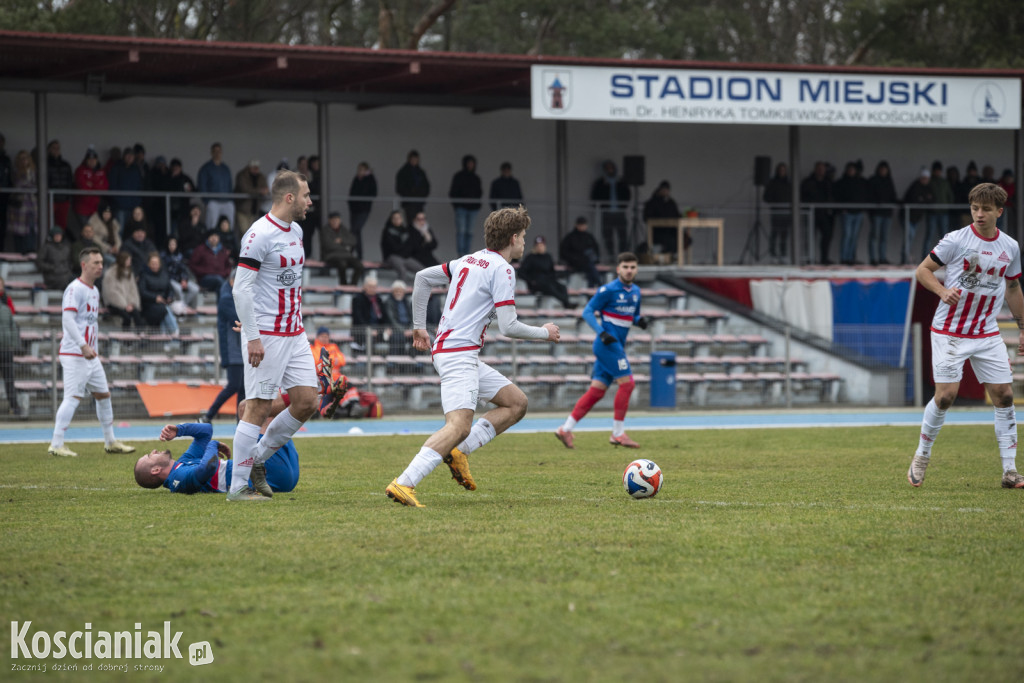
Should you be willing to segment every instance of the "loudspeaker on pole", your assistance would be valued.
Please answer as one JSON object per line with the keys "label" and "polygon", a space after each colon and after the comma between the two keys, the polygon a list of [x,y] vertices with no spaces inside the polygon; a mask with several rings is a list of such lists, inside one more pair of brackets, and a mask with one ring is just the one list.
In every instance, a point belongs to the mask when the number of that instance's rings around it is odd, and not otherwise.
{"label": "loudspeaker on pole", "polygon": [[771,176],[771,157],[767,156],[756,156],[754,168],[754,184],[757,186],[763,186],[767,184]]}
{"label": "loudspeaker on pole", "polygon": [[641,155],[628,155],[623,157],[623,173],[622,180],[624,184],[631,186],[643,186],[645,183],[645,157]]}

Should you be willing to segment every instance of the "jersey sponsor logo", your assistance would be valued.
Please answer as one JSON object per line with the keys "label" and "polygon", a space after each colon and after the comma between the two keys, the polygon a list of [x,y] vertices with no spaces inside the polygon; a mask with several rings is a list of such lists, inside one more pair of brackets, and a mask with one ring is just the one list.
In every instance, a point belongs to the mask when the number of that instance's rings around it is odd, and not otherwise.
{"label": "jersey sponsor logo", "polygon": [[179,486],[180,482],[180,480],[175,479],[172,484],[172,488],[176,488]]}
{"label": "jersey sponsor logo", "polygon": [[977,287],[980,281],[978,275],[981,271],[979,264],[980,257],[978,253],[971,251],[963,259],[963,270],[965,271],[957,281],[965,288],[972,289]]}
{"label": "jersey sponsor logo", "polygon": [[298,277],[297,273],[290,268],[288,268],[277,276],[276,280],[284,286],[289,287],[293,285],[297,281]]}

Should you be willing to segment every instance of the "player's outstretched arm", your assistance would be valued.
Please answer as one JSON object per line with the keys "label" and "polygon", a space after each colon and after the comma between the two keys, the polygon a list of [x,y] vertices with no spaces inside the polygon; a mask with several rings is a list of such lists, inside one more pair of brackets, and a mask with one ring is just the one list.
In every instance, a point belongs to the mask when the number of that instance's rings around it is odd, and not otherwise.
{"label": "player's outstretched arm", "polygon": [[559,341],[559,332],[557,326],[549,322],[541,327],[530,326],[518,320],[515,305],[506,305],[496,308],[498,325],[501,333],[510,338]]}

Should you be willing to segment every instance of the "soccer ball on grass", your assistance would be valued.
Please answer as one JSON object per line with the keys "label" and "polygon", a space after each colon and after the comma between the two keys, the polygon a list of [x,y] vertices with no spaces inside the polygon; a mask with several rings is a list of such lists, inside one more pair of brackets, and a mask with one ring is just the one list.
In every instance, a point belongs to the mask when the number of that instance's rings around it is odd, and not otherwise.
{"label": "soccer ball on grass", "polygon": [[638,499],[654,497],[662,486],[664,478],[660,467],[652,461],[645,459],[636,459],[625,468],[623,475],[623,485],[628,495]]}

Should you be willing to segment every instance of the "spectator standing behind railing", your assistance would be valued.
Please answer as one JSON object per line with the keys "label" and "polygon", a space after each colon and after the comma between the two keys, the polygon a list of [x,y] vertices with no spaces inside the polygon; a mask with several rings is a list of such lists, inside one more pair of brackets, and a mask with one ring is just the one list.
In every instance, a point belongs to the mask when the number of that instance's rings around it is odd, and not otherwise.
{"label": "spectator standing behind railing", "polygon": [[[211,159],[201,166],[197,178],[197,188],[200,193],[232,193],[232,174],[230,168],[223,161],[223,151],[222,146],[218,141],[211,145]],[[216,222],[220,215],[226,215],[234,225],[235,211],[234,202],[230,199],[206,196],[202,197],[206,210],[206,227],[211,230],[216,226]]]}
{"label": "spectator standing behind railing", "polygon": [[[132,148],[126,147],[122,154],[121,161],[113,166],[108,174],[110,189],[116,191],[135,192],[143,190],[143,180],[141,168],[135,164],[135,156]],[[134,208],[141,205],[141,197],[137,195],[115,195],[112,200],[118,222],[126,231],[122,237],[128,239],[127,223]]]}
{"label": "spectator standing behind railing", "polygon": [[0,374],[3,378],[10,414],[15,415],[20,414],[16,399],[14,379],[14,355],[20,345],[20,333],[14,317],[16,310],[13,302],[6,293],[4,280],[0,277]]}
{"label": "spectator standing behind railing", "polygon": [[[179,193],[190,193],[195,191],[195,183],[188,175],[183,172],[182,162],[176,158],[172,158],[169,167],[169,176],[167,180],[168,191]],[[170,234],[174,234],[174,228],[178,226],[187,218],[191,200],[187,197],[171,197],[170,202],[170,213],[171,221]]]}
{"label": "spectator standing behind railing", "polygon": [[[234,192],[250,195],[245,199],[235,199],[236,215],[239,233],[244,233],[261,213],[260,208],[262,204],[270,195],[267,177],[260,171],[260,163],[258,159],[251,159],[246,167],[236,174]],[[231,251],[237,252],[237,241],[235,247],[225,244]]]}
{"label": "spectator standing behind railing", "polygon": [[189,260],[189,267],[195,275],[201,288],[208,291],[219,292],[221,286],[231,272],[230,253],[221,245],[218,231],[210,230],[205,241],[194,249]]}
{"label": "spectator standing behind railing", "polygon": [[[607,159],[602,165],[602,173],[592,184],[590,195],[591,201],[600,202],[602,235],[607,255],[612,259],[615,254],[631,249],[627,233],[628,223],[626,214],[631,198],[631,190],[618,176],[616,164],[612,161]],[[618,250],[616,250],[616,238],[618,242]]]}
{"label": "spectator standing behind railing", "polygon": [[[368,201],[349,199],[348,204],[350,215],[350,229],[357,241],[355,254],[361,259],[363,258],[363,243],[362,230],[372,210],[372,202]],[[377,181],[368,163],[360,162],[357,167],[356,175],[352,179],[349,190],[350,197],[376,197],[378,193]]]}
{"label": "spectator standing behind railing", "polygon": [[9,195],[7,216],[8,228],[13,237],[13,247],[18,253],[25,254],[37,251],[37,227],[38,213],[36,193],[37,185],[36,167],[28,151],[20,150],[14,158],[13,182],[12,187],[27,191]]}
{"label": "spectator standing behind railing", "polygon": [[[865,204],[870,202],[870,187],[867,181],[862,175],[863,163],[859,160],[849,162],[845,165],[843,177],[834,184],[834,198],[837,203],[850,204]],[[859,234],[865,215],[865,210],[861,208],[848,208],[841,211],[843,229],[841,238],[840,261],[843,265],[855,265]]]}
{"label": "spectator standing behind railing", "polygon": [[[59,140],[54,139],[47,145],[47,163],[46,168],[49,190],[74,189],[74,173],[72,167],[61,155],[61,146]],[[66,229],[68,224],[68,214],[70,207],[70,195],[59,193],[53,195],[53,213],[54,223],[62,228]]]}
{"label": "spectator standing behind railing", "polygon": [[[642,216],[645,222],[651,219],[676,219],[682,216],[676,203],[671,196],[671,188],[668,180],[663,180],[644,204]],[[660,246],[660,253],[671,254],[677,250],[677,235],[674,231],[664,230],[658,230],[654,235],[653,243],[648,245],[648,253],[653,255],[655,245]],[[687,233],[684,237],[684,249],[689,247],[689,237]]]}
{"label": "spectator standing behind railing", "polygon": [[158,253],[154,251],[147,256],[146,268],[142,272],[139,278],[139,290],[142,307],[142,314],[148,325],[153,326],[159,326],[161,332],[165,334],[177,335],[179,330],[176,318],[170,307],[173,297],[173,291],[170,285],[170,278],[162,263]]}
{"label": "spectator standing behind railing", "polygon": [[[396,174],[395,185],[396,194],[403,198],[412,198],[416,199],[428,197],[430,192],[430,184],[427,175],[420,165],[420,156],[416,150],[410,150],[407,156],[407,161]],[[421,201],[403,201],[401,205],[407,222],[411,223],[416,213],[423,210],[425,203]]]}
{"label": "spectator standing behind railing", "polygon": [[[904,195],[903,200],[905,204],[916,205],[929,205],[935,203],[933,189],[930,184],[931,174],[927,168],[922,167],[918,178],[909,186]],[[901,265],[909,263],[909,251],[912,247],[917,229],[926,218],[926,211],[922,209],[911,209],[908,214],[905,237],[901,251]],[[923,243],[921,259],[925,258],[933,243],[926,239]]]}
{"label": "spectator standing behind railing", "polygon": [[786,263],[789,259],[789,237],[792,230],[792,214],[791,210],[792,190],[792,184],[788,172],[788,166],[784,163],[778,163],[772,178],[766,183],[762,199],[768,204],[770,230],[769,237],[769,255],[775,262]]}
{"label": "spectator standing behind railing", "polygon": [[[869,257],[871,265],[889,264],[887,257],[887,241],[893,214],[893,207],[872,209],[868,243]],[[873,176],[868,179],[872,204],[897,204],[899,200],[891,174],[891,170],[887,161],[882,160],[877,165]]]}
{"label": "spectator standing behind railing", "polygon": [[303,232],[303,247],[306,259],[311,258],[313,251],[314,235],[320,230],[322,213],[321,206],[324,199],[321,192],[321,180],[320,157],[311,154],[308,161],[308,173],[306,178],[313,202],[307,213],[306,218],[300,222]]}
{"label": "spectator standing behind railing", "polygon": [[42,274],[44,283],[47,289],[63,290],[76,277],[69,263],[71,256],[70,243],[66,242],[64,233],[60,226],[54,225],[51,229],[49,238],[45,243],[37,256],[36,263],[37,268]]}
{"label": "spectator standing behind railing", "polygon": [[[161,249],[165,248],[168,238],[173,232],[173,222],[168,226],[167,219],[168,208],[166,196],[147,197],[144,205],[153,230],[152,236],[155,244]],[[157,156],[149,172],[146,176],[146,190],[165,193],[170,191],[170,173],[165,156]]]}
{"label": "spectator standing behind railing", "polygon": [[491,203],[491,209],[496,210],[500,208],[515,207],[522,203],[523,196],[519,181],[512,174],[512,165],[508,162],[503,162],[500,167],[500,175],[491,182],[489,196]]}
{"label": "spectator standing behind railing", "polygon": [[963,210],[962,205],[958,199],[958,195],[961,179],[959,171],[956,166],[950,165],[946,167],[946,180],[952,190],[954,198],[953,203],[961,205],[948,211],[948,219],[951,230],[955,230],[966,225],[967,221],[961,222],[961,217]]}
{"label": "spectator standing behind railing", "polygon": [[[84,191],[94,191],[98,194],[82,195],[75,195],[72,203],[73,209],[78,219],[78,226],[84,226],[99,207],[101,199],[99,194],[109,189],[109,184],[106,173],[99,163],[99,155],[91,145],[87,150],[83,160],[75,172],[74,180],[75,188]],[[76,237],[78,232],[71,232],[68,237]]]}
{"label": "spectator standing behind railing", "polygon": [[127,251],[122,251],[117,255],[114,269],[103,277],[101,286],[103,302],[111,314],[119,316],[122,322],[122,328],[127,329],[134,325],[137,329],[145,327],[141,312],[141,300],[132,262],[132,255]]}
{"label": "spectator standing behind railing", "polygon": [[[833,201],[832,184],[827,175],[827,164],[819,160],[815,165],[812,173],[801,182],[800,191],[800,202],[806,204],[818,204],[829,203]],[[814,207],[814,228],[817,235],[819,254],[819,262],[824,265],[830,265],[829,253],[833,234],[833,214],[831,208],[823,207]]]}
{"label": "spectator standing behind railing", "polygon": [[954,224],[964,227],[972,221],[969,205],[968,197],[971,189],[982,182],[976,164],[972,159],[968,164],[965,170],[965,175],[958,185],[954,187],[954,194],[956,203],[964,207],[960,213],[960,217]]}
{"label": "spectator standing behind railing", "polygon": [[[943,174],[943,163],[937,160],[932,164],[930,184],[935,204],[952,204],[955,200],[954,192]],[[928,230],[925,236],[925,245],[932,245],[951,230],[948,210],[934,210],[928,212]]]}
{"label": "spectator standing behind railing", "polygon": [[196,308],[199,292],[199,288],[194,276],[187,267],[184,255],[178,247],[178,240],[173,236],[168,239],[166,250],[160,254],[162,262],[167,270],[174,296],[174,300],[182,303],[192,308]]}
{"label": "spectator standing behind railing", "polygon": [[[476,158],[471,155],[465,155],[462,159],[462,169],[453,175],[449,191],[449,198],[455,200],[453,204],[456,226],[457,252],[459,256],[471,253],[473,226],[477,214],[481,206],[480,200],[483,194],[481,181],[476,171]],[[426,267],[434,263],[424,263]]]}
{"label": "spectator standing behind railing", "polygon": [[[0,190],[12,187],[13,181],[13,166],[12,161],[6,152],[5,147],[6,140],[2,133],[0,135]],[[9,201],[11,195],[5,192],[0,192],[0,252],[6,251],[7,212]]]}

